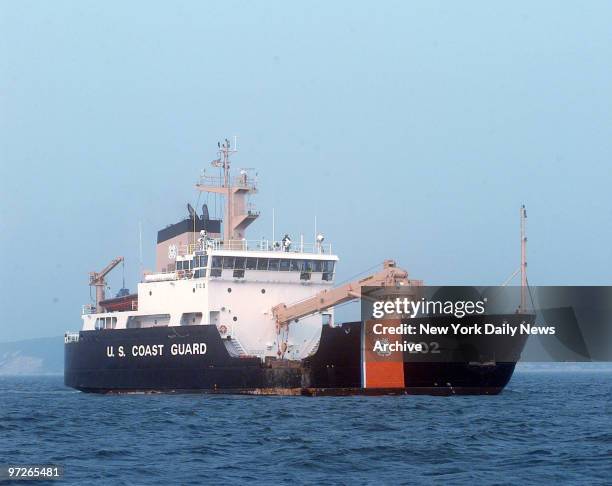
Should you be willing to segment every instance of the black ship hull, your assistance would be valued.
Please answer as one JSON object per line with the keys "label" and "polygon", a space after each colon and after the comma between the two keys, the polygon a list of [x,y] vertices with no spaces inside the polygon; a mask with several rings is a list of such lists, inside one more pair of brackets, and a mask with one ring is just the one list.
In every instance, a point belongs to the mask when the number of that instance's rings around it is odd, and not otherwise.
{"label": "black ship hull", "polygon": [[[154,392],[171,393],[175,392],[314,395],[389,394],[498,394],[510,380],[515,367],[515,360],[508,362],[415,362],[407,356],[403,364],[403,387],[364,387],[364,371],[362,345],[362,323],[354,322],[335,327],[324,326],[318,351],[302,361],[268,360],[264,363],[257,357],[232,357],[215,326],[206,325],[115,330],[81,331],[77,340],[65,342],[65,380],[67,386],[86,392],[105,393]],[[514,344],[518,357],[524,345],[523,340]]]}

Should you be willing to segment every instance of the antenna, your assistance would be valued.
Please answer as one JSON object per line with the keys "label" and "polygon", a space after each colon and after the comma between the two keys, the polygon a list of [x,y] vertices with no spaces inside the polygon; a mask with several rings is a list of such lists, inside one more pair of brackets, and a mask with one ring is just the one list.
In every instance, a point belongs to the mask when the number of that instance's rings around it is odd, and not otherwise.
{"label": "antenna", "polygon": [[317,241],[318,232],[317,231],[317,217],[315,214],[314,219],[314,241]]}
{"label": "antenna", "polygon": [[142,243],[142,223],[143,222],[139,221],[139,260],[140,272],[139,279],[143,278],[142,277],[143,269]]}
{"label": "antenna", "polygon": [[521,312],[526,312],[526,300],[527,280],[526,267],[527,269],[526,252],[526,246],[527,242],[526,231],[526,219],[527,217],[525,205],[523,204],[520,210],[520,222],[521,244],[521,264],[520,268],[521,274],[521,299],[520,308]]}
{"label": "antenna", "polygon": [[229,140],[226,138],[223,144],[220,145],[220,158],[222,162],[224,181],[223,179],[223,184],[226,190],[226,212],[224,224],[227,228],[225,236],[226,244],[228,244],[232,236],[231,232],[233,228],[233,221],[232,192],[230,176],[230,155],[236,152],[236,149],[231,148]]}
{"label": "antenna", "polygon": [[275,240],[275,208],[272,208],[272,243],[274,246]]}

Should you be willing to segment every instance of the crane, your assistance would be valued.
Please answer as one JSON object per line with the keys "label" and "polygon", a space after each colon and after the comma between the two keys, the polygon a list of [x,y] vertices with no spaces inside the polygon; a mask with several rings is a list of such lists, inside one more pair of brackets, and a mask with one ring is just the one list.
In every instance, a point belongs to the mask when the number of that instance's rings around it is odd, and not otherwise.
{"label": "crane", "polygon": [[345,284],[336,288],[323,290],[312,297],[289,306],[283,303],[277,305],[272,308],[272,314],[275,320],[277,331],[279,335],[279,356],[285,355],[286,347],[286,338],[281,341],[280,336],[282,330],[288,327],[289,323],[340,304],[362,298],[362,287],[386,287],[423,286],[423,281],[408,279],[408,272],[396,267],[394,260],[384,260],[383,269],[378,272],[356,281]]}
{"label": "crane", "polygon": [[110,262],[104,269],[99,272],[90,272],[90,277],[89,286],[95,286],[96,290],[96,313],[104,312],[104,310],[100,304],[105,298],[105,287],[106,285],[105,276],[111,271],[120,263],[124,261],[124,257],[117,257]]}

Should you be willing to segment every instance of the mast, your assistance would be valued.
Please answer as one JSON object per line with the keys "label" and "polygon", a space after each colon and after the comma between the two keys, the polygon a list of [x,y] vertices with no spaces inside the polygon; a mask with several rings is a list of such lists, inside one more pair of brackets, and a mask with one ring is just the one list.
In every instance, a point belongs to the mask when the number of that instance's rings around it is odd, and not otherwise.
{"label": "mast", "polygon": [[[229,157],[230,151],[230,146],[229,142],[226,138],[224,142],[220,147],[221,151],[220,151],[222,160],[223,174],[224,181],[223,185],[226,189],[226,208],[225,215],[224,238],[226,240],[232,239],[229,233],[229,229],[232,228],[232,211],[231,209],[232,205],[230,173],[230,161]],[[235,148],[232,153],[236,152]]]}
{"label": "mast", "polygon": [[211,162],[212,167],[223,168],[223,174],[221,178],[202,176],[200,182],[196,185],[196,189],[202,192],[216,193],[224,196],[224,207],[223,238],[227,249],[231,246],[231,241],[244,239],[246,227],[250,224],[259,216],[259,212],[247,208],[247,195],[257,192],[255,181],[248,177],[247,171],[243,169],[238,177],[232,181],[230,157],[237,152],[236,147],[232,148],[229,140],[225,139],[223,143],[218,142],[218,158]]}
{"label": "mast", "polygon": [[526,231],[526,219],[527,217],[525,205],[522,205],[520,211],[520,222],[521,244],[521,263],[520,267],[521,277],[521,287],[520,312],[526,312],[527,308],[526,304],[527,278],[526,267],[527,269],[526,252],[526,246],[527,242]]}

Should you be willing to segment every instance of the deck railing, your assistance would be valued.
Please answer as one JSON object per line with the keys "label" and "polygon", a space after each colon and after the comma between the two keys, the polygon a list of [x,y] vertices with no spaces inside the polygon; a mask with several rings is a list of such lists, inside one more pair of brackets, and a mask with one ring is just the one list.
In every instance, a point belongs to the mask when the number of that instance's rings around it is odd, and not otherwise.
{"label": "deck railing", "polygon": [[[291,243],[289,247],[285,248],[282,241],[260,240],[245,240],[247,239],[225,241],[221,239],[207,239],[206,244],[206,250],[258,251],[275,252],[318,254],[327,255],[332,255],[332,248],[331,244],[325,243],[305,243],[301,241]],[[178,248],[178,254],[182,256],[192,254],[203,249],[200,243],[183,245]]]}
{"label": "deck railing", "polygon": [[[256,177],[250,175],[247,173],[231,177],[229,181],[231,187],[236,188],[249,189],[253,190],[256,189],[258,181]],[[225,181],[223,176],[214,176],[203,174],[200,177],[199,184],[204,186],[225,187]]]}
{"label": "deck railing", "polygon": [[86,304],[82,306],[82,315],[87,315],[96,313],[96,306],[92,304]]}

